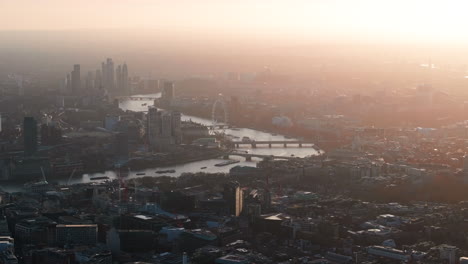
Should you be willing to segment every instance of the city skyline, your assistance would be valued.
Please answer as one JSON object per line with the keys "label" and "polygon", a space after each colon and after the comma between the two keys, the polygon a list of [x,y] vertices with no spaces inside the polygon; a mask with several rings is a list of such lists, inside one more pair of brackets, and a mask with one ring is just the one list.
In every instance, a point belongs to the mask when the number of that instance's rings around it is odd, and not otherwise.
{"label": "city skyline", "polygon": [[459,0],[288,0],[0,0],[0,93],[0,264],[255,264],[383,264],[468,264],[468,38],[463,33],[468,26],[467,3]]}
{"label": "city skyline", "polygon": [[[457,0],[443,1],[436,0],[426,1],[419,0],[407,1],[380,1],[360,0],[350,1],[326,0],[312,1],[300,0],[286,1],[280,0],[268,1],[264,0],[244,1],[225,1],[202,0],[195,3],[188,1],[159,1],[139,0],[135,1],[121,0],[114,1],[108,0],[98,2],[85,0],[74,5],[76,19],[66,19],[71,0],[43,0],[39,5],[36,1],[26,0],[7,0],[0,3],[0,9],[9,10],[1,19],[0,31],[23,30],[74,30],[125,29],[129,35],[133,31],[153,29],[185,33],[197,38],[197,34],[204,34],[224,36],[230,35],[234,37],[256,35],[260,38],[277,38],[281,35],[288,36],[290,43],[317,41],[321,39],[337,41],[366,42],[382,42],[397,43],[401,42],[438,43],[466,43],[468,39],[461,34],[468,24],[464,18],[463,10],[468,6],[464,1]],[[34,13],[29,13],[29,7],[34,7]],[[17,18],[27,16],[28,20]]]}

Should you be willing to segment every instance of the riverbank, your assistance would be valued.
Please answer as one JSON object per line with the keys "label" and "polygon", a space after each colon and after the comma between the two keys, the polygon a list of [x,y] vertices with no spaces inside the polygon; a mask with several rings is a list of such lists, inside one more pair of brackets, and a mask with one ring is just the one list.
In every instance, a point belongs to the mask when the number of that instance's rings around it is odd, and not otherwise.
{"label": "riverbank", "polygon": [[224,155],[225,151],[219,149],[215,150],[207,150],[205,153],[201,152],[192,153],[189,155],[185,154],[191,150],[186,150],[186,152],[181,155],[178,153],[171,154],[172,157],[166,158],[165,160],[161,160],[148,158],[138,158],[129,160],[126,164],[120,166],[120,168],[136,170],[142,170],[150,168],[159,167],[166,167],[179,165],[187,163],[219,158]]}

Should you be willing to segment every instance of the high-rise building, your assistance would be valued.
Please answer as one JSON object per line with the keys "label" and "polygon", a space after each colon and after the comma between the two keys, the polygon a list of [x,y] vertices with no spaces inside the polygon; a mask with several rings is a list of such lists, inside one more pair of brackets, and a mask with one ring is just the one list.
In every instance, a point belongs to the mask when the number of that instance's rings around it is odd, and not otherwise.
{"label": "high-rise building", "polygon": [[122,91],[122,66],[120,65],[118,65],[115,72],[116,76],[116,88],[118,92]]}
{"label": "high-rise building", "polygon": [[163,112],[162,117],[162,131],[161,136],[164,138],[170,138],[172,135],[172,121],[171,114],[168,112]]}
{"label": "high-rise building", "polygon": [[115,80],[114,63],[112,59],[111,58],[107,58],[106,62],[101,63],[102,73],[102,79],[103,87],[109,91],[114,91],[115,89]]}
{"label": "high-rise building", "polygon": [[173,145],[181,143],[181,114],[178,112],[160,111],[155,107],[151,106],[148,111],[147,120],[147,136],[148,142],[153,150],[160,151],[166,151]]}
{"label": "high-rise building", "polygon": [[177,111],[173,111],[171,114],[171,130],[173,139],[175,144],[181,144],[182,140],[181,118],[181,113]]}
{"label": "high-rise building", "polygon": [[26,117],[24,118],[23,127],[24,147],[24,151],[25,155],[30,156],[34,155],[36,153],[38,144],[37,122],[36,121],[33,117]]}
{"label": "high-rise building", "polygon": [[243,208],[243,191],[240,187],[240,184],[237,182],[231,182],[224,185],[223,199],[226,201],[229,211],[231,215],[239,216],[242,212]]}
{"label": "high-rise building", "polygon": [[175,91],[173,82],[169,82],[167,80],[164,84],[162,92],[161,98],[163,105],[171,105],[172,102],[175,96]]}
{"label": "high-rise building", "polygon": [[126,63],[124,63],[122,67],[122,88],[125,93],[130,94],[129,80],[128,77],[128,68]]}
{"label": "high-rise building", "polygon": [[108,72],[109,74],[108,79],[110,90],[115,90],[115,78],[114,61],[113,63],[112,59],[108,58],[107,61]]}
{"label": "high-rise building", "polygon": [[80,93],[81,83],[80,65],[75,63],[73,70],[71,74],[71,84],[72,92],[76,94]]}
{"label": "high-rise building", "polygon": [[151,106],[148,110],[147,119],[146,135],[148,140],[148,142],[153,148],[156,144],[156,139],[161,136],[162,119],[161,114],[163,112],[159,111],[156,107]]}
{"label": "high-rise building", "polygon": [[128,74],[128,69],[126,63],[122,64],[124,65],[119,65],[116,69],[116,87],[117,91],[124,94],[128,94],[130,93],[129,89]]}

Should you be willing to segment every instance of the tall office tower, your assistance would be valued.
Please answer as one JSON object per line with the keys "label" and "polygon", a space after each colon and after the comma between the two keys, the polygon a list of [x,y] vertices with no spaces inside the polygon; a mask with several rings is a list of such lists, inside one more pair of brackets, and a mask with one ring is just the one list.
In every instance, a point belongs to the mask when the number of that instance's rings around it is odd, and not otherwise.
{"label": "tall office tower", "polygon": [[146,133],[148,141],[148,142],[153,149],[155,147],[157,143],[157,139],[160,138],[161,134],[161,127],[162,121],[161,113],[163,113],[156,108],[157,107],[151,106],[148,108]]}
{"label": "tall office tower", "polygon": [[118,65],[115,72],[116,76],[116,88],[118,92],[122,91],[122,66],[120,65]]}
{"label": "tall office tower", "polygon": [[37,150],[38,141],[37,136],[38,138],[37,127],[37,123],[34,117],[24,117],[23,127],[24,147],[24,152],[26,156],[31,156],[35,154]]}
{"label": "tall office tower", "polygon": [[102,61],[101,66],[101,72],[102,76],[101,74],[102,81],[101,79],[102,87],[105,88],[107,87],[107,75],[108,77],[107,70],[107,66],[104,61],[103,63]]}
{"label": "tall office tower", "polygon": [[108,84],[109,88],[107,88],[111,91],[114,91],[115,89],[115,76],[114,63],[111,58],[108,58],[107,61],[108,80]]}
{"label": "tall office tower", "polygon": [[182,140],[181,120],[181,113],[177,111],[173,111],[171,114],[171,126],[173,142],[176,144],[181,144]]}
{"label": "tall office tower", "polygon": [[99,70],[96,70],[95,74],[94,85],[96,90],[97,90],[101,89],[103,85],[102,80],[102,75],[101,70],[97,69]]}
{"label": "tall office tower", "polygon": [[78,94],[80,92],[81,84],[80,66],[79,64],[75,64],[73,70],[71,74],[72,91],[74,94]]}
{"label": "tall office tower", "polygon": [[114,63],[111,58],[107,58],[106,62],[101,63],[102,73],[102,79],[103,87],[109,91],[114,91],[115,89],[115,80]]}
{"label": "tall office tower", "polygon": [[170,113],[166,112],[165,111],[162,115],[162,131],[161,136],[166,139],[170,139],[172,135],[172,119]]}
{"label": "tall office tower", "polygon": [[148,141],[152,149],[158,151],[165,151],[169,150],[171,146],[181,143],[181,115],[179,112],[159,111],[156,107],[150,106],[147,117],[147,135]]}
{"label": "tall office tower", "polygon": [[124,63],[122,67],[122,88],[125,93],[130,94],[129,82],[128,75],[128,68],[126,63]]}
{"label": "tall office tower", "polygon": [[163,104],[169,106],[172,102],[175,96],[174,85],[172,82],[164,82],[161,99]]}
{"label": "tall office tower", "polygon": [[243,207],[243,192],[238,182],[231,182],[224,185],[223,199],[226,201],[228,208],[230,214],[233,215],[238,216],[242,213]]}

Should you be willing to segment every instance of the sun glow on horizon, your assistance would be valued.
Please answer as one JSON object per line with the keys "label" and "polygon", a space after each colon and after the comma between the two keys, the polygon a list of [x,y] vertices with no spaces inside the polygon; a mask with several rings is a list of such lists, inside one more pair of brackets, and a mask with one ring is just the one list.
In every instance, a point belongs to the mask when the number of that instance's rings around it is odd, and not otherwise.
{"label": "sun glow on horizon", "polygon": [[116,28],[121,29],[162,29],[177,31],[181,30],[211,34],[220,33],[238,35],[244,34],[285,36],[305,39],[336,38],[358,40],[373,39],[391,41],[468,42],[468,37],[463,34],[468,26],[468,17],[464,14],[468,8],[468,2],[460,0],[437,1],[409,0],[380,1],[370,0],[249,0],[230,1],[226,0],[177,0],[171,1],[149,0],[104,0],[100,1],[88,0],[73,1],[69,0],[1,0],[0,7],[4,14],[0,19],[0,30],[51,30]]}

